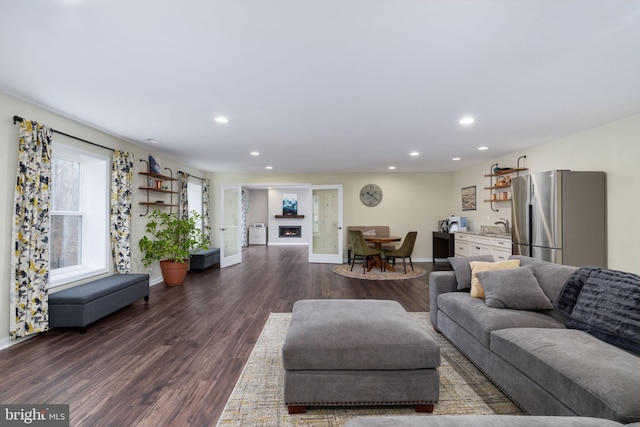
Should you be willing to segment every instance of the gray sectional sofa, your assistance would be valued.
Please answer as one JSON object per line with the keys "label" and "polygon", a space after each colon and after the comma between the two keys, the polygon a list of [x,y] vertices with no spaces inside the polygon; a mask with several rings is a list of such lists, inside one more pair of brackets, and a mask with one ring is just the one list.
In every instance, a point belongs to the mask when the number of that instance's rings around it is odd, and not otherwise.
{"label": "gray sectional sofa", "polygon": [[[511,256],[523,267],[511,272],[499,272],[490,276],[479,272],[477,277],[488,278],[485,299],[472,298],[468,289],[471,273],[469,262],[477,258],[471,257],[450,259],[455,271],[431,272],[429,280],[431,321],[435,327],[526,412],[532,415],[555,415],[605,418],[625,424],[640,421],[640,360],[638,349],[640,326],[638,276],[604,269],[586,269],[553,264],[521,256]],[[511,279],[511,295],[496,294],[495,282],[505,284]],[[514,309],[512,299],[524,298],[524,309]],[[527,289],[537,288],[538,294],[529,295]]]}

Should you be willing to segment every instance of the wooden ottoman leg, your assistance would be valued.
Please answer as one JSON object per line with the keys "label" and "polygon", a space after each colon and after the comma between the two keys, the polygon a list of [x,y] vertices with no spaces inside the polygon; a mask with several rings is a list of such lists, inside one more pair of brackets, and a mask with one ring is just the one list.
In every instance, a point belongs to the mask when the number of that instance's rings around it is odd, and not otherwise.
{"label": "wooden ottoman leg", "polygon": [[434,404],[422,404],[418,405],[415,405],[415,411],[417,412],[421,412],[432,413],[434,409]]}
{"label": "wooden ottoman leg", "polygon": [[291,414],[297,414],[306,413],[307,411],[307,406],[299,405],[289,405],[288,408],[288,413]]}

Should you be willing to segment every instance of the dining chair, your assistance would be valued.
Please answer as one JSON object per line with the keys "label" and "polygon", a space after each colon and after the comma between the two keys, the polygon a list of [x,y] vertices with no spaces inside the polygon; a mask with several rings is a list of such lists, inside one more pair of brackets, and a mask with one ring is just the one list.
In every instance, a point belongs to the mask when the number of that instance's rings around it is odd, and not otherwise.
{"label": "dining chair", "polygon": [[381,265],[382,263],[382,251],[378,249],[372,248],[368,245],[361,230],[349,230],[349,236],[351,243],[353,252],[353,256],[351,264],[351,271],[353,271],[353,267],[356,259],[359,256],[364,258],[363,265],[363,274],[366,274],[369,259],[379,258]]}
{"label": "dining chair", "polygon": [[402,258],[404,270],[405,275],[407,272],[406,267],[406,263],[405,259],[408,258],[411,266],[411,270],[414,271],[411,256],[414,248],[417,235],[417,232],[413,231],[412,232],[408,232],[400,248],[395,250],[389,251],[383,251],[385,258],[385,263],[390,258],[394,267],[395,265],[396,258]]}

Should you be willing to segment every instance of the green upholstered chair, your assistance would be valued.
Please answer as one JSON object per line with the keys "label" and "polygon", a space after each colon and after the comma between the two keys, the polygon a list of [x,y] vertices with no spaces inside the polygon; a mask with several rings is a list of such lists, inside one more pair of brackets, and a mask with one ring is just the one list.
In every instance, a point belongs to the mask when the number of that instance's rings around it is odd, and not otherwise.
{"label": "green upholstered chair", "polygon": [[411,255],[413,251],[417,235],[417,232],[413,231],[407,234],[400,248],[395,250],[389,251],[384,251],[385,261],[392,260],[392,264],[395,266],[396,258],[402,258],[404,270],[405,275],[406,273],[406,258],[408,258],[413,272],[413,266],[411,258]]}
{"label": "green upholstered chair", "polygon": [[363,268],[363,274],[366,274],[367,267],[369,259],[372,259],[378,257],[381,265],[382,250],[369,247],[365,239],[362,231],[358,230],[349,230],[349,236],[353,252],[353,256],[351,264],[351,271],[352,271],[357,257],[364,257]]}

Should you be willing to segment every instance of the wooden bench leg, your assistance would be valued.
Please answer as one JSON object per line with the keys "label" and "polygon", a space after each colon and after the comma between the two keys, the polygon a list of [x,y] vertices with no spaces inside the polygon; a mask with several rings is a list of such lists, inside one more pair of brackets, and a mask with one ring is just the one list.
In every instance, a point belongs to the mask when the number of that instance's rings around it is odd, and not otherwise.
{"label": "wooden bench leg", "polygon": [[291,414],[297,414],[306,413],[307,411],[307,406],[299,405],[289,405],[288,408],[288,413]]}
{"label": "wooden bench leg", "polygon": [[421,404],[419,405],[415,405],[415,411],[417,412],[421,412],[432,413],[434,409],[434,405],[432,404]]}

